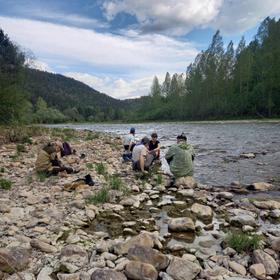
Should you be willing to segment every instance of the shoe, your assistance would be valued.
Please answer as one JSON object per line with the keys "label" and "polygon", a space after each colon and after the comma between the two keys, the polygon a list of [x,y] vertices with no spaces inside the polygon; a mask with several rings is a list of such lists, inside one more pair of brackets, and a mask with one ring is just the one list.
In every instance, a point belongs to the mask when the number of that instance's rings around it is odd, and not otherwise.
{"label": "shoe", "polygon": [[89,185],[90,186],[94,186],[95,183],[92,179],[91,175],[89,174],[85,176],[85,183]]}

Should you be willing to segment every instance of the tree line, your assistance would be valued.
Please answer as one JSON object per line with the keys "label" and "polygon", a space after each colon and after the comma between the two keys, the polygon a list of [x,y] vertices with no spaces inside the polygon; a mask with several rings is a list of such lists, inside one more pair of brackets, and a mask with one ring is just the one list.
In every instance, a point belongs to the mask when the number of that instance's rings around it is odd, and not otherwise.
{"label": "tree line", "polygon": [[138,112],[138,116],[144,119],[155,120],[181,120],[212,119],[258,117],[274,117],[280,115],[280,22],[268,17],[261,24],[253,41],[247,45],[243,36],[235,50],[232,41],[224,48],[223,40],[219,31],[216,32],[208,48],[198,54],[193,63],[188,66],[185,74],[175,74],[171,76],[167,71],[164,82],[160,84],[158,79],[155,75],[151,88],[150,94]]}

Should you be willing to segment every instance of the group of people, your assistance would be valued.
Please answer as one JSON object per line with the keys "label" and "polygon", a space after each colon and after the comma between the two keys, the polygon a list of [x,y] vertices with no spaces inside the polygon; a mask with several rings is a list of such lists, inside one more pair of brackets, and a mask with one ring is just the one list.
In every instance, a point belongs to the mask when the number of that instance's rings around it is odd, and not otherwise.
{"label": "group of people", "polygon": [[[135,138],[135,128],[131,128],[129,134],[124,137],[124,151],[123,158],[126,160],[131,160],[132,164],[133,170],[138,171],[145,173],[147,172],[155,159],[159,159],[160,153],[160,144],[157,133],[151,133],[151,139],[144,137],[137,145]],[[165,158],[170,167],[170,171],[176,179],[182,177],[189,176],[193,176],[193,162],[195,155],[194,149],[191,145],[187,143],[187,138],[184,133],[177,136],[177,143],[170,147],[166,154],[165,153]]]}
{"label": "group of people", "polygon": [[[147,137],[143,137],[141,141],[137,144],[135,137],[135,128],[131,128],[129,134],[125,136],[123,142],[124,150],[123,159],[127,161],[132,161],[132,168],[136,171],[140,171],[144,173],[148,172],[150,167],[155,160],[160,158],[160,144],[157,133],[151,133],[151,140]],[[57,141],[48,144],[41,149],[36,160],[35,168],[37,172],[43,172],[48,176],[57,175],[62,172],[69,174],[78,172],[78,170],[74,170],[73,168],[64,166],[59,158],[71,154],[75,154],[75,150],[73,150],[67,142],[63,143]],[[177,136],[177,143],[170,147],[165,156],[165,158],[170,167],[170,170],[175,179],[182,177],[193,175],[193,162],[195,155],[193,147],[187,143],[187,138],[183,133]]]}

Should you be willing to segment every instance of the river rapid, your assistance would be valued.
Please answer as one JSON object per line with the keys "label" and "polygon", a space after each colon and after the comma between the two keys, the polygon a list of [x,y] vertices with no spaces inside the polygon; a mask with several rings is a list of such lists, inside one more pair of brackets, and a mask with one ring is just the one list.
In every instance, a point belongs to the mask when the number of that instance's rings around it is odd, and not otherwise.
{"label": "river rapid", "polygon": [[[53,127],[64,127],[76,129],[85,129],[113,134],[122,136],[129,132],[130,127],[135,127],[136,131],[136,138],[140,139],[144,136],[149,136],[153,132],[157,132],[162,148],[162,156],[163,169],[167,171],[167,165],[163,157],[169,146],[176,143],[176,136],[184,132],[187,136],[188,142],[194,146],[196,154],[194,163],[195,167],[195,177],[200,183],[218,186],[226,186],[234,181],[238,181],[242,184],[250,184],[256,182],[272,182],[276,187],[280,185],[280,122],[257,122],[250,121],[246,122],[201,122],[191,123],[185,122],[163,123],[123,124],[70,124],[50,125]],[[239,156],[244,153],[254,153],[256,158],[243,158]]]}

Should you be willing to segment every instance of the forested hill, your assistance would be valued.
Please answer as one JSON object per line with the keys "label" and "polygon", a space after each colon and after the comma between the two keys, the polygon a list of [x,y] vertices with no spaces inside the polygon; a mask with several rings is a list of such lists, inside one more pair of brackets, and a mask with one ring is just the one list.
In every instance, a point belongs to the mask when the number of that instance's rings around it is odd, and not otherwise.
{"label": "forested hill", "polygon": [[25,71],[25,90],[30,93],[30,94],[32,104],[37,104],[40,97],[47,103],[47,106],[57,109],[70,119],[74,121],[80,121],[84,120],[89,121],[101,121],[121,118],[123,110],[120,105],[121,101],[99,92],[81,82],[65,76],[27,68]]}

